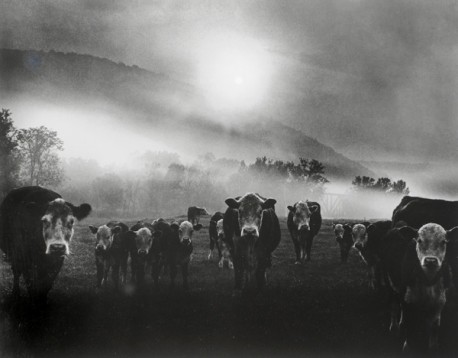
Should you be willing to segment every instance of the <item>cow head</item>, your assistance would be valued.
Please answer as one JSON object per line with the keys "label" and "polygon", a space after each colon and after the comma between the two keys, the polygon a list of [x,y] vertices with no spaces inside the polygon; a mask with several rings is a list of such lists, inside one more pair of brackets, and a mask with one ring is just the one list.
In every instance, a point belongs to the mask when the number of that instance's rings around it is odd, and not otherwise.
{"label": "cow head", "polygon": [[[69,244],[74,232],[73,226],[76,220],[80,220],[86,217],[91,212],[91,206],[88,204],[83,204],[78,207],[76,207],[60,198],[58,198],[47,204],[44,215],[41,217],[42,227],[42,234],[45,242],[47,255],[64,256],[69,254]],[[42,210],[34,203],[29,203],[29,209],[34,210]]]}
{"label": "cow head", "polygon": [[449,237],[455,237],[458,230],[457,228],[447,231],[440,225],[432,223],[429,223],[422,226],[418,231],[408,226],[403,227],[399,229],[401,234],[405,237],[411,238],[416,241],[416,253],[422,269],[428,279],[434,278],[442,266],[446,253],[447,243]]}
{"label": "cow head", "polygon": [[178,232],[179,241],[180,245],[184,246],[185,247],[192,247],[192,236],[194,231],[199,231],[203,226],[200,224],[194,225],[188,221],[184,221],[180,224],[179,224],[175,222],[171,224],[171,228],[174,230]]}
{"label": "cow head", "polygon": [[225,201],[228,206],[237,211],[240,233],[235,234],[237,242],[236,244],[237,248],[236,250],[242,253],[242,256],[246,258],[250,263],[254,258],[254,247],[259,238],[259,234],[262,223],[263,211],[274,207],[276,200],[271,198],[265,200],[254,193],[249,193],[238,199],[229,198]]}
{"label": "cow head", "polygon": [[197,208],[197,214],[200,215],[210,215],[210,213],[205,209],[207,208],[199,208],[201,207]]}
{"label": "cow head", "polygon": [[354,244],[354,248],[356,248],[360,253],[363,252],[365,247],[367,243],[367,230],[365,225],[361,224],[355,224],[352,229],[352,233]]}
{"label": "cow head", "polygon": [[338,241],[343,239],[344,233],[344,228],[342,224],[333,224],[333,227],[336,238]]}
{"label": "cow head", "polygon": [[129,231],[126,233],[127,237],[134,240],[137,253],[140,257],[145,257],[148,255],[152,245],[153,240],[153,236],[151,231],[148,227],[144,227],[134,231]]}
{"label": "cow head", "polygon": [[288,206],[289,211],[293,213],[293,221],[297,229],[301,233],[305,233],[310,231],[310,219],[313,213],[318,210],[318,206],[314,205],[309,207],[308,202],[299,201],[292,206]]}

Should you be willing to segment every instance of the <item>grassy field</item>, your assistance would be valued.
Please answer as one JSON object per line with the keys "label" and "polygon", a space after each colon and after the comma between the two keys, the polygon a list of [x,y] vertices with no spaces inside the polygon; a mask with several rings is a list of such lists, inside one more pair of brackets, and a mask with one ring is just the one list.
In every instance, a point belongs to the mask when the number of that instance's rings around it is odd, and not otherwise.
{"label": "grassy field", "polygon": [[[190,289],[188,293],[181,289],[181,277],[179,273],[177,289],[169,291],[169,275],[163,277],[158,291],[153,289],[150,275],[145,289],[140,292],[130,285],[120,292],[115,292],[111,281],[106,289],[95,289],[94,239],[86,226],[105,222],[89,218],[78,226],[71,246],[73,255],[68,257],[49,297],[49,305],[45,312],[35,312],[27,303],[25,289],[19,302],[10,302],[12,282],[9,266],[5,262],[0,263],[1,294],[0,327],[0,356],[38,357],[187,356],[292,356],[300,355],[319,356],[392,356],[397,354],[396,340],[388,334],[389,310],[385,296],[371,292],[367,286],[365,266],[355,252],[351,252],[348,262],[344,264],[339,263],[339,251],[335,241],[330,222],[325,220],[312,249],[312,261],[300,266],[294,264],[293,246],[286,228],[286,219],[281,218],[282,240],[274,255],[272,268],[268,273],[268,286],[262,294],[240,298],[232,298],[233,273],[230,269],[218,269],[216,258],[207,262],[208,246],[208,219],[202,219],[204,227],[194,238],[194,253],[190,268]],[[443,315],[440,354],[447,356],[458,351],[458,310],[456,302],[449,301]]]}

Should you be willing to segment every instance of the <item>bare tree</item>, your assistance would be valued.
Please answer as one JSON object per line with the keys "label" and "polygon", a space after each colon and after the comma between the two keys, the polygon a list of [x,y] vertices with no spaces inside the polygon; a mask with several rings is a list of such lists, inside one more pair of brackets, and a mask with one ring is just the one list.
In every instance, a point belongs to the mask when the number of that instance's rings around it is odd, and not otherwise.
{"label": "bare tree", "polygon": [[37,128],[20,129],[17,133],[18,149],[22,160],[21,171],[22,180],[25,184],[32,185],[48,185],[55,186],[61,183],[64,177],[63,167],[56,152],[63,150],[63,141],[57,136],[57,132],[50,130],[45,126],[41,126]]}
{"label": "bare tree", "polygon": [[2,109],[0,112],[0,199],[11,189],[16,186],[18,179],[19,163],[17,159],[17,144],[15,136],[15,130],[11,116],[11,112],[7,109]]}

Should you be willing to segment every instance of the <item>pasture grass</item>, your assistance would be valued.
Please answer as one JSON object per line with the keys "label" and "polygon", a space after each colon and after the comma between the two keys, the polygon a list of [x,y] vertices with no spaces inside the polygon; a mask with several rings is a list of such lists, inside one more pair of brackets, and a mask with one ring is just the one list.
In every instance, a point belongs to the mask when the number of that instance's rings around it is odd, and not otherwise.
{"label": "pasture grass", "polygon": [[[325,220],[312,248],[312,260],[302,265],[294,265],[294,250],[286,225],[286,219],[281,217],[282,239],[273,257],[273,266],[268,272],[268,284],[263,294],[232,297],[233,270],[218,268],[216,249],[213,260],[208,261],[208,218],[202,218],[203,229],[193,237],[194,252],[190,267],[189,292],[182,290],[179,271],[176,290],[170,291],[168,274],[162,274],[159,290],[155,290],[149,275],[144,289],[137,289],[130,284],[120,291],[115,291],[110,278],[107,288],[95,289],[94,239],[88,228],[90,224],[98,225],[107,221],[89,218],[77,225],[71,247],[72,255],[68,257],[49,297],[49,304],[45,311],[36,312],[29,304],[23,287],[21,300],[12,303],[11,297],[12,279],[8,263],[0,262],[1,295],[0,326],[0,356],[46,357],[219,356],[392,356],[398,353],[398,341],[388,334],[389,309],[386,297],[368,290],[366,266],[353,250],[346,264],[340,263],[339,249],[335,241],[331,221]],[[444,312],[441,353],[445,355],[457,351],[458,333],[455,325],[458,321],[456,304],[450,302]]]}

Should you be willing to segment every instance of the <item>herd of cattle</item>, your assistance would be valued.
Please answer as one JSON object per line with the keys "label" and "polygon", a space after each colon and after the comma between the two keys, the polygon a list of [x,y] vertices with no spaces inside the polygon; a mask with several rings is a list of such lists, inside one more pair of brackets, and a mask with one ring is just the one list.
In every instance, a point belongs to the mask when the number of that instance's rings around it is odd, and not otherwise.
{"label": "herd of cattle", "polygon": [[[458,288],[458,202],[405,196],[393,212],[392,220],[357,224],[333,224],[336,240],[340,247],[341,261],[346,262],[351,248],[357,249],[368,268],[370,286],[377,290],[386,289],[392,298],[391,331],[398,333],[405,348],[428,350],[437,346],[441,314],[447,298],[446,292],[449,287]],[[11,191],[2,202],[0,209],[0,248],[11,265],[13,273],[13,296],[19,295],[19,280],[22,275],[33,303],[43,304],[69,250],[75,220],[82,220],[92,211],[89,203],[77,206],[65,201],[58,193],[39,187],[25,187]],[[202,229],[198,217],[210,214],[203,208],[189,207],[187,221],[170,223],[162,219],[149,222],[139,221],[130,228],[122,222],[112,221],[99,227],[88,226],[95,237],[95,255],[98,286],[106,285],[110,269],[114,285],[126,282],[129,261],[131,265],[132,279],[138,285],[144,284],[145,274],[150,268],[155,287],[158,285],[160,273],[166,266],[173,286],[179,268],[181,268],[184,289],[188,288],[188,267],[193,249],[192,242],[193,232]],[[275,211],[276,200],[252,192],[243,196],[226,199],[227,211],[212,214],[209,226],[210,245],[209,260],[217,248],[220,268],[226,266],[234,270],[235,290],[237,294],[248,288],[252,280],[258,291],[266,285],[266,269],[272,267],[271,258],[281,239],[280,223]],[[313,239],[319,232],[322,222],[320,205],[316,202],[300,201],[288,207],[287,226],[293,241],[297,265],[310,260]]]}

